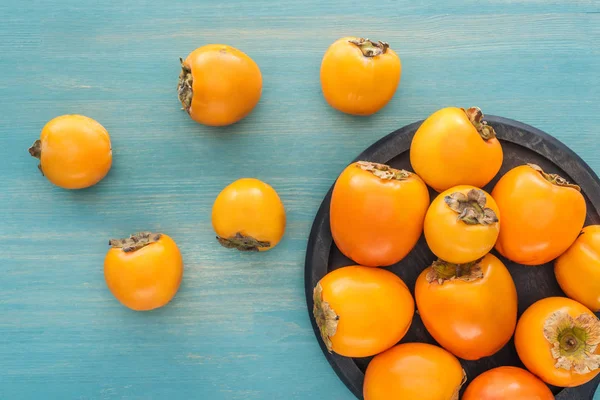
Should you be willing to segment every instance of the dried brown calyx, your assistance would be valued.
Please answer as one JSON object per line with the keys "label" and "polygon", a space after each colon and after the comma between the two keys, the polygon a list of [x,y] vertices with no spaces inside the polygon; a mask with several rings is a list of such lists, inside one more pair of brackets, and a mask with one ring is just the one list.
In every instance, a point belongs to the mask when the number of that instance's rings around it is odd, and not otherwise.
{"label": "dried brown calyx", "polygon": [[467,116],[482,138],[486,141],[496,137],[495,130],[490,126],[483,119],[484,115],[479,107],[471,107],[467,109],[463,109]]}
{"label": "dried brown calyx", "polygon": [[363,161],[358,161],[356,164],[358,167],[384,180],[402,180],[406,179],[410,177],[411,173],[405,170],[401,170],[393,168],[387,165],[378,163]]}
{"label": "dried brown calyx", "polygon": [[[37,139],[33,144],[28,150],[30,155],[35,158],[40,159],[41,159],[42,150],[41,147],[41,140]],[[41,163],[38,163],[38,168],[42,174],[43,176],[44,174],[41,165]]]}
{"label": "dried brown calyx", "polygon": [[250,236],[243,235],[243,234],[239,232],[235,234],[237,235],[227,238],[225,238],[218,236],[216,238],[221,245],[226,248],[235,249],[246,252],[257,252],[261,248],[267,248],[271,247],[270,241],[260,241]]}
{"label": "dried brown calyx", "polygon": [[150,244],[158,241],[161,237],[162,233],[142,232],[137,233],[133,234],[128,238],[118,239],[109,239],[109,245],[114,248],[119,248],[126,252],[132,252],[140,249]]}
{"label": "dried brown calyx", "polygon": [[467,375],[465,370],[463,369],[462,371],[463,375],[461,383],[458,385],[453,394],[450,400],[459,400],[459,394],[462,387],[467,381]]}
{"label": "dried brown calyx", "polygon": [[357,46],[362,52],[365,57],[375,57],[385,53],[389,47],[388,43],[380,41],[375,42],[370,40],[366,38],[356,38],[358,39],[349,40],[349,42]]}
{"label": "dried brown calyx", "polygon": [[538,172],[549,182],[555,185],[565,187],[569,187],[581,191],[581,189],[578,185],[569,183],[566,179],[557,174],[551,174],[544,172],[542,168],[536,164],[528,163],[527,165],[533,169]]}
{"label": "dried brown calyx", "polygon": [[490,208],[485,207],[486,203],[486,195],[481,189],[472,189],[466,194],[460,192],[456,192],[446,196],[444,198],[445,203],[454,211],[458,213],[458,218],[467,224],[472,225],[480,224],[483,225],[489,225],[498,222],[498,218],[495,212]]}
{"label": "dried brown calyx", "polygon": [[321,336],[329,352],[332,353],[332,343],[331,339],[336,333],[339,320],[339,317],[327,302],[323,301],[322,296],[322,288],[319,282],[313,292],[313,299],[314,303],[313,310],[313,314],[320,331]]}
{"label": "dried brown calyx", "polygon": [[551,352],[553,357],[556,362],[554,367],[574,372],[578,374],[585,374],[600,369],[600,355],[594,354],[600,342],[600,321],[596,316],[585,313],[574,318],[564,311],[557,311],[550,316],[545,322],[544,327],[544,336],[552,346]]}
{"label": "dried brown calyx", "polygon": [[426,280],[430,283],[437,283],[441,285],[447,281],[456,279],[468,282],[477,280],[483,278],[483,273],[480,265],[481,259],[468,263],[462,264],[454,264],[438,259],[431,266],[426,275]]}
{"label": "dried brown calyx", "polygon": [[189,114],[191,106],[193,94],[193,79],[191,69],[185,64],[184,60],[180,58],[181,68],[182,68],[179,76],[179,80],[177,88],[178,93],[178,97],[182,105],[182,108]]}

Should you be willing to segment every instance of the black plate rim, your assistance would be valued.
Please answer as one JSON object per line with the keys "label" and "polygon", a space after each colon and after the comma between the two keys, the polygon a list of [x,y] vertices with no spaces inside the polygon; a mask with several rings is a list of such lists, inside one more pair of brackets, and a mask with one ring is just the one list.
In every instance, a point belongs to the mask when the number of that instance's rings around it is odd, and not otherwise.
{"label": "black plate rim", "polygon": [[[309,237],[305,260],[305,293],[308,313],[314,333],[325,357],[339,378],[358,399],[362,399],[362,392],[361,387],[357,386],[355,378],[364,376],[351,358],[343,357],[333,353],[329,353],[320,337],[320,333],[312,312],[313,304],[312,294],[315,283],[313,277],[314,265],[317,264],[315,247],[326,245],[327,254],[330,250],[332,238],[327,245],[321,239],[322,230],[329,231],[329,227],[324,223],[328,221],[329,204],[335,179],[323,200],[314,218]],[[508,118],[492,115],[486,115],[485,118],[493,127],[494,123],[503,124],[529,133],[533,135],[550,148],[553,158],[534,149],[531,150],[558,165],[564,166],[560,159],[572,159],[580,169],[578,174],[585,173],[575,182],[584,187],[588,183],[600,184],[600,179],[590,166],[576,153],[556,138],[530,125]],[[416,130],[425,120],[421,120],[402,127],[386,135],[371,145],[352,161],[366,160],[385,163],[392,159],[395,155],[408,151],[409,147],[402,149],[389,145],[405,131]],[[600,205],[600,192],[585,193],[598,212]],[[576,394],[578,388],[564,388],[558,395],[558,399]],[[520,142],[500,137],[499,139],[521,145]],[[564,167],[564,171],[573,176],[572,168]],[[600,384],[600,374],[594,380],[596,387]],[[390,153],[382,153],[380,149],[390,149]],[[385,160],[381,160],[391,153],[396,153]],[[592,400],[595,391],[594,389],[588,399]]]}

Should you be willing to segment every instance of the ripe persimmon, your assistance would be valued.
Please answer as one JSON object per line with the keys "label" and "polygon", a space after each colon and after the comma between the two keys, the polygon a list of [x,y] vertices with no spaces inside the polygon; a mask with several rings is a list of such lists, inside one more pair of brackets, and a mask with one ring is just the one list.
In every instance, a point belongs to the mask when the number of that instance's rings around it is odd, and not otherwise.
{"label": "ripe persimmon", "polygon": [[175,242],[165,234],[159,233],[141,232],[124,239],[116,239],[110,240],[111,249],[107,253],[104,263],[104,273],[106,282],[112,294],[126,307],[139,311],[146,311],[164,306],[174,297],[178,290],[183,276],[183,262],[181,254]]}
{"label": "ripe persimmon", "polygon": [[358,264],[371,267],[392,265],[406,256],[416,244],[423,230],[423,222],[429,203],[429,194],[425,184],[416,174],[403,170],[397,170],[386,165],[369,162],[359,161],[348,166],[337,179],[332,193],[330,207],[330,221],[332,236],[340,251]]}
{"label": "ripe persimmon", "polygon": [[286,216],[283,204],[276,191],[266,183],[254,178],[244,178],[231,183],[220,192],[213,205],[212,212],[212,224],[217,236],[218,243],[227,248],[232,248],[242,251],[265,251],[271,249],[277,245],[284,235],[286,223]]}
{"label": "ripe persimmon", "polygon": [[250,113],[259,102],[262,91],[262,76],[258,65],[245,53],[231,46],[220,44],[210,44],[199,48],[190,53],[185,60],[181,60],[182,70],[180,74],[178,86],[178,96],[183,108],[193,120],[205,125],[216,126],[230,125],[242,119]]}
{"label": "ripe persimmon", "polygon": [[505,257],[523,265],[540,265],[552,261],[566,251],[573,243],[580,233],[586,219],[586,203],[579,187],[568,182],[557,174],[545,173],[538,165],[529,164],[516,167],[507,172],[498,182],[492,191],[492,195],[500,211],[500,231],[495,248]]}
{"label": "ripe persimmon", "polygon": [[334,108],[345,113],[364,116],[374,114],[385,106],[393,97],[401,78],[401,62],[397,54],[384,42],[355,37],[345,37],[336,41],[329,47],[324,56],[321,64],[320,77],[323,94],[327,102]]}
{"label": "ripe persimmon", "polygon": [[437,191],[441,192],[457,185],[470,185],[480,188],[490,182],[500,169],[503,161],[503,153],[501,145],[496,136],[494,129],[483,120],[483,114],[478,107],[472,107],[468,109],[453,107],[447,107],[437,111],[427,118],[418,129],[412,141],[410,151],[410,159],[413,169],[426,183]]}
{"label": "ripe persimmon", "polygon": [[411,324],[414,312],[414,301],[405,283],[396,275],[383,269],[358,266],[348,266],[331,271],[323,277],[315,287],[313,296],[314,304],[313,313],[324,343],[328,350],[347,357],[365,357],[377,354],[395,345],[407,332]]}
{"label": "ripe persimmon", "polygon": [[51,183],[66,189],[80,189],[93,186],[106,176],[112,166],[112,150],[109,134],[103,126],[93,119],[82,115],[62,115],[49,121],[42,130],[40,139],[35,141],[29,151],[32,156],[40,160],[38,167],[42,173]]}

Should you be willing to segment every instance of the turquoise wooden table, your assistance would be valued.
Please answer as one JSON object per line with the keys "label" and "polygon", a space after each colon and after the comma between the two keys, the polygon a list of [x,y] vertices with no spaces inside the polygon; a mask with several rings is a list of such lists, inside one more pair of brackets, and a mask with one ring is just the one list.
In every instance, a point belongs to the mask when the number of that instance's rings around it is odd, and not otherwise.
{"label": "turquoise wooden table", "polygon": [[[3,214],[0,229],[0,399],[352,399],[327,363],[311,330],[303,292],[304,255],[310,226],[320,201],[342,168],[368,145],[397,128],[423,118],[440,107],[479,105],[485,112],[520,120],[560,138],[600,173],[599,135],[600,117],[600,4],[597,0],[516,0],[421,2],[409,0],[365,1],[355,7],[344,1],[181,1],[159,0],[86,2],[71,0],[17,2],[4,0],[0,2],[0,208]],[[179,68],[178,59],[200,45],[217,42],[234,45],[253,57],[263,71],[264,87],[261,103],[246,120],[225,129],[206,128],[193,122],[181,111],[175,90]],[[388,41],[403,59],[403,77],[395,99],[373,118],[354,118],[329,109],[320,93],[319,68],[324,49],[336,39],[349,33]],[[121,306],[108,291],[103,280],[103,260],[109,239],[142,230],[163,231],[178,241],[185,260],[184,282],[174,301],[161,310],[138,314]],[[64,113],[82,113],[100,121],[112,135],[114,162],[110,175],[97,186],[84,191],[66,191],[51,186],[40,174],[26,151],[49,119]],[[276,249],[263,254],[242,254],[219,247],[209,222],[212,202],[223,186],[245,175],[267,181],[279,192],[287,209],[288,223],[285,239]]]}

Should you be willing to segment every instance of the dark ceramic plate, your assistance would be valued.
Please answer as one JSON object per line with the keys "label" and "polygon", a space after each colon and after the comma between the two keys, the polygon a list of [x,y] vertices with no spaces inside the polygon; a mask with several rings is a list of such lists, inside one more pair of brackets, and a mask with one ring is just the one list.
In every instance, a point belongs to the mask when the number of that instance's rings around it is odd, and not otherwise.
{"label": "dark ceramic plate", "polygon": [[[537,129],[519,122],[499,117],[489,116],[485,119],[493,126],[503,146],[504,160],[501,170],[494,180],[483,189],[490,192],[499,178],[513,167],[526,163],[536,163],[549,173],[556,173],[579,185],[586,199],[588,210],[586,224],[600,224],[600,179],[580,157],[557,139]],[[362,388],[365,370],[371,358],[348,358],[328,353],[322,341],[312,313],[313,304],[312,293],[317,282],[329,271],[355,263],[341,254],[333,242],[329,225],[330,190],[323,201],[314,221],[308,244],[305,269],[305,289],[308,308],[313,327],[321,347],[330,364],[341,379],[357,398],[362,399]],[[505,263],[513,277],[518,291],[519,315],[536,300],[551,296],[564,296],[554,277],[552,263],[538,267],[526,267],[512,262],[494,253]],[[388,164],[396,168],[410,170],[409,149],[413,136],[422,121],[404,127],[386,136],[371,146],[356,159]],[[413,292],[416,279],[422,270],[435,260],[422,236],[413,251],[402,261],[388,268],[402,278]],[[504,348],[494,355],[477,361],[461,361],[470,381],[488,369],[505,365],[523,366],[518,358],[512,339]],[[580,387],[564,389],[551,387],[559,400],[590,400],[600,380],[599,376],[591,382]],[[410,329],[401,342],[419,342],[436,343],[428,333],[419,317],[416,313]],[[437,194],[431,191],[431,199]]]}

